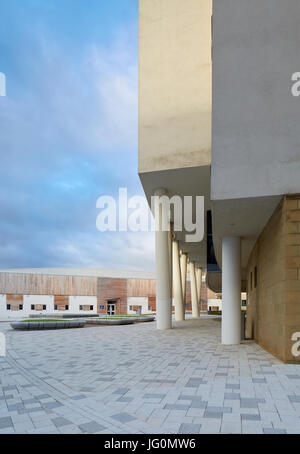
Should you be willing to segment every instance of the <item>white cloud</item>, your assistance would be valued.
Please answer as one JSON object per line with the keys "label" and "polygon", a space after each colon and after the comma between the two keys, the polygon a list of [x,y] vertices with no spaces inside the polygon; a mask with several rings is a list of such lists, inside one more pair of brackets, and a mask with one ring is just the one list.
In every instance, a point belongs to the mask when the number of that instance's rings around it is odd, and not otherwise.
{"label": "white cloud", "polygon": [[[0,180],[2,216],[0,223],[0,233],[1,267],[58,266],[73,267],[79,266],[154,270],[154,233],[99,233],[96,229],[93,211],[98,195],[93,192],[98,182],[89,170],[94,164],[99,167],[99,191],[108,194],[118,189],[112,186],[122,174],[122,187],[127,181],[133,193],[132,163],[135,157],[137,144],[137,58],[136,51],[137,31],[136,23],[131,29],[119,31],[113,44],[106,48],[92,43],[74,55],[68,55],[45,30],[36,40],[38,44],[36,54],[27,56],[27,75],[22,89],[14,93],[12,85],[0,108],[1,133],[0,137],[1,157]],[[75,196],[86,187],[79,187],[78,181],[88,184],[90,178],[94,187],[78,200],[79,206],[75,206]],[[87,164],[84,175],[76,163],[85,160]],[[140,183],[136,175],[136,192],[141,193]],[[66,167],[71,165],[78,168],[67,171]]]}

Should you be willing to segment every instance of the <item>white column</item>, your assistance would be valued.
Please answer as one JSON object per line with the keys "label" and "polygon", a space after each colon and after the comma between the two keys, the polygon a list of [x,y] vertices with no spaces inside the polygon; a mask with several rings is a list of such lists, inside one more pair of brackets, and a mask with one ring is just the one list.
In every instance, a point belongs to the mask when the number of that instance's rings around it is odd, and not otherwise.
{"label": "white column", "polygon": [[[155,237],[156,272],[156,313],[157,329],[162,330],[172,329],[172,299],[171,290],[170,267],[169,235],[169,231],[163,231],[162,220],[164,216],[168,216],[168,213],[164,212],[167,209],[155,199],[155,215],[158,216]],[[159,197],[166,194],[166,190],[160,189],[155,192],[155,196]]]}
{"label": "white column", "polygon": [[173,247],[172,243],[173,239],[173,227],[171,223],[170,225],[170,229],[168,233],[168,238],[169,256],[169,269],[171,288],[171,299],[173,295]]}
{"label": "white column", "polygon": [[173,292],[174,296],[175,314],[175,321],[184,321],[184,313],[183,298],[182,287],[181,274],[180,263],[179,248],[179,244],[177,240],[173,240]]}
{"label": "white column", "polygon": [[197,292],[196,275],[195,270],[195,266],[194,262],[190,262],[190,271],[191,289],[192,309],[192,314],[193,318],[199,318],[198,299]]}
{"label": "white column", "polygon": [[224,237],[222,241],[222,344],[226,345],[239,344],[241,340],[241,251],[240,238],[236,237]]}
{"label": "white column", "polygon": [[198,301],[199,311],[201,311],[201,294],[202,276],[202,268],[197,268],[196,271],[196,275],[197,291]]}
{"label": "white column", "polygon": [[187,254],[182,252],[181,254],[181,258],[180,262],[181,266],[181,272],[182,286],[183,300],[184,308],[185,310],[186,298],[186,286],[187,268]]}

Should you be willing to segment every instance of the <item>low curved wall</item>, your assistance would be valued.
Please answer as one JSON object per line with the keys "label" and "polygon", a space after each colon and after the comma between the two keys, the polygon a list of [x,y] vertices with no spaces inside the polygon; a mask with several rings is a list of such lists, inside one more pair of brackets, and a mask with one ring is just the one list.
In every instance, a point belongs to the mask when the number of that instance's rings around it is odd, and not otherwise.
{"label": "low curved wall", "polygon": [[87,326],[88,325],[127,325],[135,323],[136,319],[123,318],[117,319],[113,319],[106,317],[108,318],[88,319],[85,320]]}
{"label": "low curved wall", "polygon": [[11,323],[11,327],[16,330],[47,330],[79,328],[85,327],[85,320],[75,320],[53,321],[48,321],[39,321],[38,322],[32,321],[16,321]]}

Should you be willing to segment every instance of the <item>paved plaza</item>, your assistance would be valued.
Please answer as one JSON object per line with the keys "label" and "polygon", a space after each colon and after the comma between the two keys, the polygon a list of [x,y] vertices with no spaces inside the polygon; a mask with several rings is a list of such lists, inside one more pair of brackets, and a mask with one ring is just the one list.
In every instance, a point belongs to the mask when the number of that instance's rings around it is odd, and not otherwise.
{"label": "paved plaza", "polygon": [[155,328],[155,323],[137,324],[129,326],[101,326],[72,330],[19,332],[11,330],[9,323],[0,323],[0,330],[6,334],[7,354],[5,358],[0,358],[0,433],[56,433],[145,434],[252,433],[300,433],[300,366],[283,364],[256,344],[248,341],[238,346],[220,346],[220,318],[204,318],[177,323],[172,331],[159,332]]}

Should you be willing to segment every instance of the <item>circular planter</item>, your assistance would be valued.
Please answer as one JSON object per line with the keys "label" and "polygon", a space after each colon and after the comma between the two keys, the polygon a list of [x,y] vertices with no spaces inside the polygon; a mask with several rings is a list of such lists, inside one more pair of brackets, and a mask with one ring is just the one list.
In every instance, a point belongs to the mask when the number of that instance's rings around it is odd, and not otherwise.
{"label": "circular planter", "polygon": [[155,320],[155,316],[146,316],[142,317],[144,316],[137,318],[136,317],[135,322],[138,323],[151,322]]}
{"label": "circular planter", "polygon": [[49,321],[45,320],[43,321],[15,321],[11,323],[11,327],[16,330],[43,330],[60,329],[77,328],[81,328],[85,326],[85,320],[71,320],[59,321],[61,320],[53,321]]}

